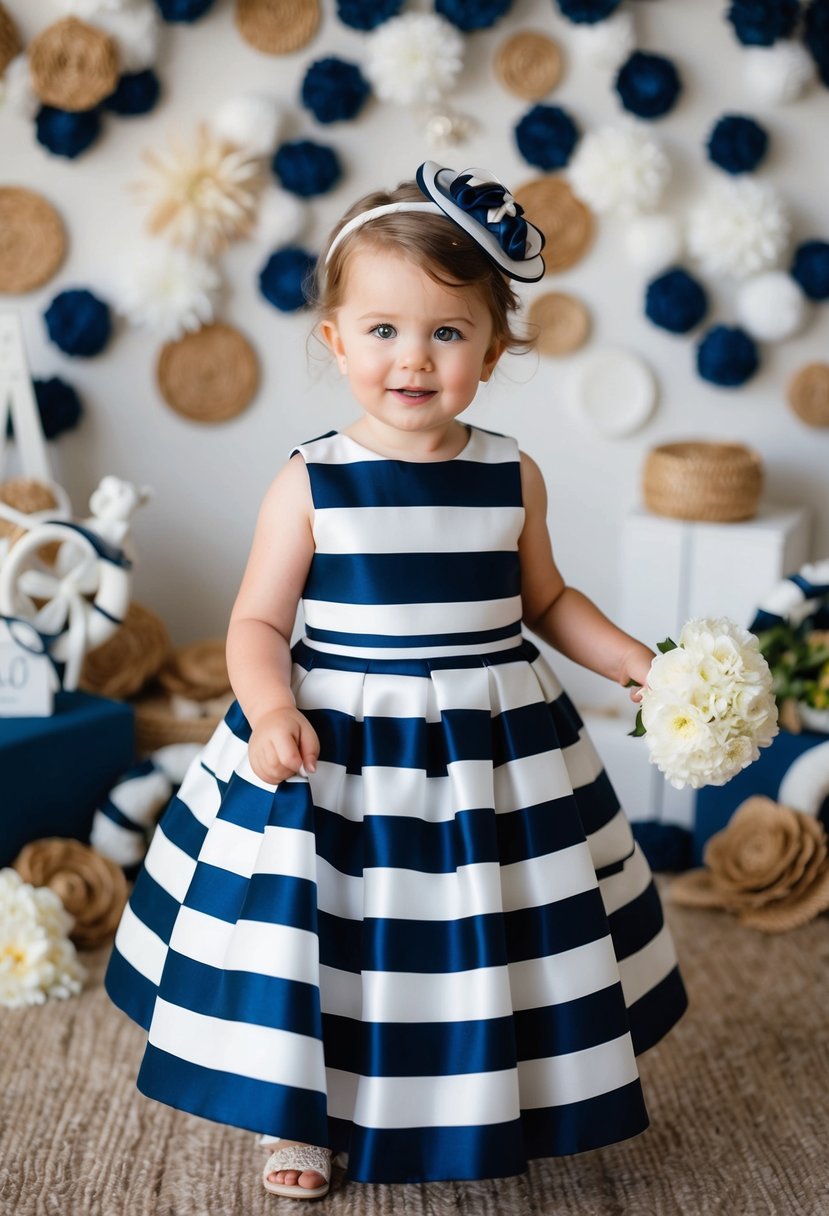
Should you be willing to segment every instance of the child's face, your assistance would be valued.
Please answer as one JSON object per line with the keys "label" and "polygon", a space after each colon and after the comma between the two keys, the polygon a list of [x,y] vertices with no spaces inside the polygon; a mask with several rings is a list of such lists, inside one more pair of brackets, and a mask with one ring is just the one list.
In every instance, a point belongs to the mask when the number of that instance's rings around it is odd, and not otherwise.
{"label": "child's face", "polygon": [[488,380],[504,346],[493,340],[491,314],[477,290],[448,288],[434,281],[426,272],[400,254],[366,249],[354,251],[347,265],[342,307],[320,326],[324,338],[332,350],[357,400],[369,416],[400,431],[420,431],[442,426],[460,414],[473,401],[479,382]]}

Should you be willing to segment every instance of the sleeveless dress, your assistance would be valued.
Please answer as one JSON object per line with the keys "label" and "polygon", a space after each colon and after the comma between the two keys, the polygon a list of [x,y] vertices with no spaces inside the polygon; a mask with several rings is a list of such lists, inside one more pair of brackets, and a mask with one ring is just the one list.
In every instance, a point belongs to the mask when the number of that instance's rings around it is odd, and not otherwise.
{"label": "sleeveless dress", "polygon": [[386,459],[336,431],[300,445],[313,492],[315,552],[303,594],[306,634],[293,648],[292,688],[322,744],[316,772],[269,786],[254,775],[246,755],[250,729],[237,703],[195,761],[157,827],[117,933],[105,979],[110,998],[149,1032],[137,1087],[151,1098],[209,1119],[348,1152],[350,1178],[367,1182],[479,1179],[521,1173],[531,1158],[576,1153],[636,1135],[649,1125],[635,1058],[664,1035],[685,1011],[686,995],[653,879],[577,712],[533,642],[522,636],[518,539],[524,521],[516,441],[472,426],[467,446],[453,459],[428,463]]}

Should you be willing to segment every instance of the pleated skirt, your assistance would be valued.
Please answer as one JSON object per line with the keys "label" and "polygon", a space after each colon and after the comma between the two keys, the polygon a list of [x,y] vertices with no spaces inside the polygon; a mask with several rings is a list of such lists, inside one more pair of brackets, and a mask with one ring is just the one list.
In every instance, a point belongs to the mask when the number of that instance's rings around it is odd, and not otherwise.
{"label": "pleated skirt", "polygon": [[368,1182],[476,1179],[521,1173],[534,1157],[577,1153],[639,1134],[649,1125],[635,1058],[665,1035],[687,1007],[685,992],[653,878],[577,712],[535,646],[524,638],[519,645],[487,655],[401,660],[351,658],[296,643],[292,681],[298,705],[320,735],[317,771],[270,786],[254,775],[247,757],[249,726],[236,704],[208,742],[158,824],[115,939],[105,981],[110,998],[149,1032],[137,1087],[151,1098],[216,1121],[346,1151],[352,1179]]}

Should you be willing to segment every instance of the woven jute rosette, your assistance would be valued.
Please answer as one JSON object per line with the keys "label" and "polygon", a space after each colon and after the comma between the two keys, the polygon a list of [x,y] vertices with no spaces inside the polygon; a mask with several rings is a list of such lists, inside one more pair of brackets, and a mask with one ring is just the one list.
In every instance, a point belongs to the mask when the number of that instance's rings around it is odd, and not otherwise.
{"label": "woven jute rosette", "polygon": [[818,428],[829,427],[829,363],[812,363],[799,370],[791,380],[788,390],[788,402],[793,412],[807,425]]}
{"label": "woven jute rosette", "polygon": [[543,253],[547,274],[567,269],[580,261],[587,251],[593,239],[594,223],[591,211],[572,191],[568,183],[561,178],[547,177],[532,180],[519,188],[514,195],[523,208],[528,220],[543,231],[546,241]]}
{"label": "woven jute rosette", "polygon": [[102,696],[116,698],[130,697],[142,689],[156,676],[168,655],[171,647],[169,635],[163,621],[154,611],[134,602],[129,605],[124,622],[108,640],[85,656],[79,687]]}
{"label": "woven jute rosette", "polygon": [[3,185],[0,189],[0,293],[21,294],[32,290],[46,283],[58,271],[66,252],[66,241],[64,228],[60,216],[50,202],[38,193],[21,187]]}
{"label": "woven jute rosette", "polygon": [[528,320],[531,327],[537,327],[537,347],[541,354],[553,357],[564,356],[580,348],[588,338],[590,330],[590,316],[586,307],[581,301],[569,294],[560,292],[549,292],[535,298],[529,309]]}
{"label": "woven jute rosette", "polygon": [[0,77],[4,73],[6,68],[11,61],[22,50],[22,44],[16,27],[10,15],[4,6],[0,3]]}
{"label": "woven jute rosette", "polygon": [[211,639],[176,648],[168,657],[158,676],[158,681],[165,692],[200,702],[219,696],[231,689],[225,657],[225,643],[223,639]]}
{"label": "woven jute rosette", "polygon": [[165,345],[160,352],[157,368],[158,385],[164,399],[172,409],[190,419],[206,423],[220,422],[233,417],[246,408],[256,391],[259,372],[257,356],[249,342],[239,331],[224,323],[217,323],[203,328]]}
{"label": "woven jute rosette", "polygon": [[503,86],[511,93],[525,100],[532,101],[539,100],[556,87],[561,77],[562,57],[558,44],[546,35],[533,31],[521,31],[505,40],[499,47],[494,60],[495,74]]}
{"label": "woven jute rosette", "polygon": [[701,441],[686,441],[661,445],[649,451],[644,464],[642,485],[645,504],[655,514],[681,519],[720,522],[733,522],[753,518],[756,513],[763,484],[763,466],[760,454],[744,445]]}
{"label": "woven jute rosette", "polygon": [[[49,486],[35,479],[23,477],[16,477],[0,483],[0,501],[17,511],[28,515],[57,507],[57,499]],[[26,533],[26,529],[0,516],[0,539],[8,539],[11,546]],[[54,542],[39,549],[38,555],[42,560],[53,561],[57,546]]]}
{"label": "woven jute rosette", "polygon": [[72,17],[67,17],[47,27],[30,44],[28,52],[32,82],[36,94],[45,104],[71,111],[90,110],[115,90],[119,76],[117,49],[113,39],[103,30]]}
{"label": "woven jute rosette", "polygon": [[303,47],[316,33],[320,20],[320,8],[318,0],[236,0],[235,21],[241,35],[254,48],[268,54],[277,55],[290,53]]}
{"label": "woven jute rosette", "polygon": [[93,949],[108,942],[113,938],[126,902],[128,893],[126,878],[121,867],[89,846],[72,839],[50,837],[33,842],[25,846],[13,863],[13,867],[24,881],[36,887],[48,887],[57,894],[75,922],[69,936],[80,949]]}

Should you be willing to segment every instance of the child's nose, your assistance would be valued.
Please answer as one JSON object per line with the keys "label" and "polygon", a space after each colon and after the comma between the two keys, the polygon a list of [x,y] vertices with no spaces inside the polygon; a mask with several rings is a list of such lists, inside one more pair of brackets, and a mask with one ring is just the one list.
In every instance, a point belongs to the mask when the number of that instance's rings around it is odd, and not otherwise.
{"label": "child's nose", "polygon": [[419,340],[412,340],[402,349],[400,361],[402,367],[408,370],[429,370],[432,366],[431,356],[427,344]]}

